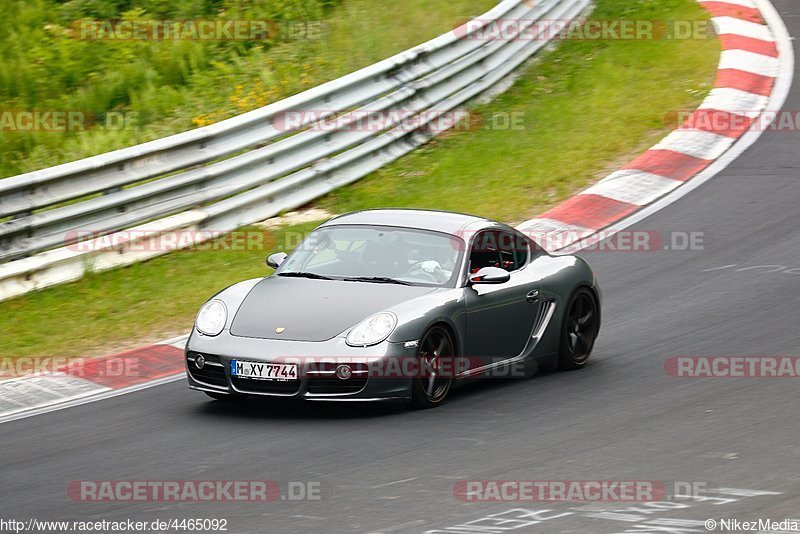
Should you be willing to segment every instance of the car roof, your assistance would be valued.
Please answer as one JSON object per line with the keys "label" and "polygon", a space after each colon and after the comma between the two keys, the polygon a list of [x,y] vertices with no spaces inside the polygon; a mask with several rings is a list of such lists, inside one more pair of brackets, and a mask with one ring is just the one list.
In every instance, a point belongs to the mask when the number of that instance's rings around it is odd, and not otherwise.
{"label": "car roof", "polygon": [[463,235],[464,230],[468,229],[472,231],[485,227],[501,226],[500,223],[482,217],[460,213],[436,210],[391,208],[393,209],[374,209],[359,211],[334,217],[322,225],[323,227],[339,225],[378,225],[403,227],[436,231],[454,235]]}

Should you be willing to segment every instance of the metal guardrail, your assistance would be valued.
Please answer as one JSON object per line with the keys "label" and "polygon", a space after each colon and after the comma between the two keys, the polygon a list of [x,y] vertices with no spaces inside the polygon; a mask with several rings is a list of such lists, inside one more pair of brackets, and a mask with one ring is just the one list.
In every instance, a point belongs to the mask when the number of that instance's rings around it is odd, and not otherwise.
{"label": "metal guardrail", "polygon": [[[281,101],[219,123],[120,150],[0,180],[0,218],[14,217],[0,224],[0,268],[0,299],[55,282],[36,279],[35,273],[57,262],[76,261],[76,255],[60,249],[77,241],[142,225],[154,232],[168,231],[187,213],[193,228],[225,231],[265,219],[305,203],[360,178],[428,141],[436,133],[425,125],[492,88],[550,40],[553,28],[575,18],[588,6],[590,0],[505,0],[470,24],[370,66]],[[351,112],[369,115],[400,109],[416,114],[419,120],[413,129],[406,123],[388,123],[376,131],[345,128],[333,131],[313,127],[320,115],[302,113],[322,109],[334,115]],[[495,39],[475,37],[496,21],[515,20],[514,29]],[[546,28],[538,38],[513,38],[516,33]],[[297,124],[280,123],[288,113],[300,118]],[[83,265],[71,271],[85,271],[87,256],[81,253]],[[143,260],[140,254],[129,261],[117,259],[110,264]],[[25,272],[25,279],[10,284],[9,277],[18,277]],[[71,274],[60,279],[82,276]]]}

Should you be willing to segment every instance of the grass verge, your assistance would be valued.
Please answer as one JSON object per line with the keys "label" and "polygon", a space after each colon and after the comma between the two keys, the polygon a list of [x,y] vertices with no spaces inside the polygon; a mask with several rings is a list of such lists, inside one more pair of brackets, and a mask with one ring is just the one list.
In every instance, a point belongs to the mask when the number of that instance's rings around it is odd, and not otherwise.
{"label": "grass verge", "polygon": [[[447,31],[466,17],[480,15],[496,3],[491,0],[254,0],[184,0],[177,2],[158,0],[31,0],[0,2],[0,102],[4,103],[0,132],[0,176],[9,176],[101,153],[205,125],[263,106],[370,64]],[[136,21],[274,21],[269,37],[249,40],[183,39],[152,38],[126,39],[124,32],[97,31],[100,22],[113,20]],[[15,110],[71,111],[82,112],[80,123],[64,131],[32,131],[7,125]],[[85,31],[89,21],[98,21],[94,31]],[[123,38],[96,38],[91,35],[119,36]]]}
{"label": "grass verge", "polygon": [[[712,85],[720,48],[715,40],[607,41],[566,41],[522,74],[514,86],[494,101],[474,109],[484,117],[482,128],[451,132],[406,157],[355,184],[318,201],[316,205],[337,213],[368,207],[401,206],[459,210],[513,222],[523,220],[564,199],[656,141],[672,127],[663,120],[668,113],[696,107]],[[257,250],[181,252],[115,271],[92,275],[78,282],[33,293],[0,304],[0,351],[8,356],[70,356],[106,352],[188,331],[198,307],[214,292],[238,280],[265,275],[264,257],[272,250],[291,248],[299,236],[315,227],[313,223],[279,228]],[[692,0],[653,0],[633,3],[628,0],[599,0],[591,18],[603,20],[624,19],[661,20],[707,20],[707,14]],[[492,127],[511,114],[522,118],[522,129]]]}

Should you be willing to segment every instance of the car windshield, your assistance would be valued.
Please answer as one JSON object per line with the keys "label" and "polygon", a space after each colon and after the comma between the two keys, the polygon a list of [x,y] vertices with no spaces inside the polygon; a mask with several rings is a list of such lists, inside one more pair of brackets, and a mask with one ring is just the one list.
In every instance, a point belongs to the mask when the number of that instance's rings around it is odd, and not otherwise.
{"label": "car windshield", "polygon": [[343,225],[320,228],[311,233],[280,267],[276,275],[284,276],[380,283],[442,287],[451,287],[455,284],[464,250],[463,241],[455,236],[431,231],[384,226]]}

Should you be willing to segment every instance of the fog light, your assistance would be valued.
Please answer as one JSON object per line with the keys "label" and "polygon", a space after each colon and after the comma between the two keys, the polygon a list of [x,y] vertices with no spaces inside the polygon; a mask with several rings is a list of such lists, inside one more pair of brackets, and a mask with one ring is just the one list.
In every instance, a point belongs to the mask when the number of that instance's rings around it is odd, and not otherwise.
{"label": "fog light", "polygon": [[198,369],[203,369],[203,368],[205,364],[205,359],[203,355],[198,355],[195,359],[195,364]]}
{"label": "fog light", "polygon": [[347,365],[339,365],[335,372],[336,376],[340,379],[345,380],[349,379],[352,375],[352,369]]}

